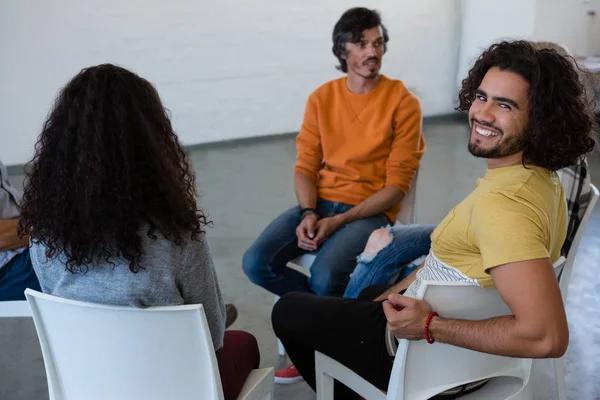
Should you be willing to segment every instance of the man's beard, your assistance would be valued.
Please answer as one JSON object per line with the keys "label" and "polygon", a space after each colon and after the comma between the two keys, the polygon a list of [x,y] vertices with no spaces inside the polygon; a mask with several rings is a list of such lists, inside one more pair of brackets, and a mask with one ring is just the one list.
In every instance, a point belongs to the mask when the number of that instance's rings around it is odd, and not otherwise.
{"label": "man's beard", "polygon": [[376,57],[369,57],[369,58],[362,62],[361,66],[367,66],[368,61],[374,61],[378,64],[376,64],[375,68],[371,69],[369,73],[366,74],[356,73],[360,76],[365,79],[374,79],[378,77],[379,75],[379,70],[381,66],[381,61]]}
{"label": "man's beard", "polygon": [[494,147],[488,148],[479,147],[480,139],[476,139],[473,141],[469,137],[468,149],[471,154],[476,157],[492,159],[510,156],[519,152],[523,151],[526,143],[526,132],[525,132],[502,141],[503,135],[503,131],[500,129],[489,124],[482,123],[472,118],[471,121],[471,126],[472,128],[475,122],[483,127],[489,127],[494,129],[501,133],[501,140]]}

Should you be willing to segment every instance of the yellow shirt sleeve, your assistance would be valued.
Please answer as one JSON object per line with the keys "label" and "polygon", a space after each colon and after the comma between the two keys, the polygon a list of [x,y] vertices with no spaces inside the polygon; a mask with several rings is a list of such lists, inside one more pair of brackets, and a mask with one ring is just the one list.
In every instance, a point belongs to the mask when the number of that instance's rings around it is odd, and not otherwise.
{"label": "yellow shirt sleeve", "polygon": [[506,194],[491,192],[483,195],[477,199],[473,207],[468,233],[473,245],[480,250],[483,269],[488,273],[491,268],[509,263],[549,257],[549,227],[544,224],[535,210],[534,206],[521,199],[510,197]]}

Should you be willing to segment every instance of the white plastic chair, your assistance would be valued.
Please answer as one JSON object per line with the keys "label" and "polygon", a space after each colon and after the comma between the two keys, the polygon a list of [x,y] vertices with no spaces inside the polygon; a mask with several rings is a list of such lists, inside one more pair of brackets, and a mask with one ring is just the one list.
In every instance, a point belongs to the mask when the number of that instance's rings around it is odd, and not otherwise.
{"label": "white plastic chair", "polygon": [[[591,217],[599,196],[599,190],[593,185],[591,185],[590,199],[584,214],[577,229],[571,246],[568,253],[563,267],[556,272],[559,280],[559,286],[565,306],[568,292],[571,275],[573,268],[576,255],[587,225]],[[557,384],[557,389],[559,400],[566,400],[566,388],[564,368],[564,357],[554,359],[554,366]]]}
{"label": "white plastic chair", "polygon": [[[47,376],[50,400],[72,400],[191,399],[224,399],[217,362],[207,322],[202,305],[189,305],[141,309],[100,305],[64,299],[27,289],[25,294],[30,306],[41,346]],[[273,368],[252,370],[238,399],[255,400],[273,399]]]}
{"label": "white plastic chair", "polygon": [[[479,399],[531,399],[531,391],[529,384],[532,360],[506,357],[482,353],[442,343],[429,344],[425,341],[400,340],[387,392],[381,391],[354,372],[321,353],[316,353],[316,372],[317,400],[333,400],[334,379],[340,381],[368,400],[425,400],[443,391],[464,384],[486,378],[494,378],[483,387],[470,395],[463,396],[460,400],[475,396]],[[505,304],[497,291],[476,286],[461,282],[441,282],[425,281],[417,297],[425,299],[440,315],[449,318],[479,320],[511,314],[510,309]]]}
{"label": "white plastic chair", "polygon": [[[414,224],[416,219],[416,194],[418,178],[418,169],[409,190],[402,200],[400,209],[397,215],[396,225]],[[297,266],[302,267],[306,269],[306,274],[310,275],[309,270],[317,255],[318,251],[307,253],[287,263]],[[278,338],[278,351],[280,356],[285,356],[286,352],[284,346]],[[279,296],[275,295],[274,298],[274,302],[279,301]]]}
{"label": "white plastic chair", "polygon": [[[417,341],[400,340],[387,392],[381,391],[353,371],[318,351],[315,356],[317,395],[318,400],[333,400],[334,379],[341,382],[368,400],[424,400],[444,391],[466,383],[493,377],[483,388],[461,397],[461,400],[476,399],[500,399],[523,400],[532,398],[529,382],[532,364],[532,360],[500,356],[478,352],[442,343],[428,344],[425,340]],[[497,290],[487,289],[462,282],[445,282],[425,281],[416,297],[424,299],[441,315],[448,318],[479,320],[505,315],[511,315],[511,311],[501,298]],[[557,276],[567,260],[562,255],[553,265]]]}
{"label": "white plastic chair", "polygon": [[26,300],[18,300],[16,301],[0,301],[0,318],[21,317],[31,317],[31,312]]}

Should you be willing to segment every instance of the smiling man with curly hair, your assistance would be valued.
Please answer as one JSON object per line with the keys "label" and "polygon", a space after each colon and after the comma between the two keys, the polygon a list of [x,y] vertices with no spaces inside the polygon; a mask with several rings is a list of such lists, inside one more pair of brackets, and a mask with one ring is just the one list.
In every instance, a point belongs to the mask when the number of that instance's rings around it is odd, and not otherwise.
{"label": "smiling man with curly hair", "polygon": [[[555,171],[579,162],[595,146],[591,134],[595,122],[577,73],[571,62],[553,50],[539,49],[524,41],[495,43],[481,55],[463,82],[459,95],[459,111],[468,115],[470,128],[468,148],[472,155],[485,159],[488,170],[471,194],[455,207],[437,227],[431,237],[431,250],[423,265],[415,272],[383,293],[366,288],[358,299],[341,299],[301,293],[291,293],[283,296],[275,306],[272,315],[273,327],[297,369],[311,386],[315,387],[315,349],[335,359],[356,372],[382,390],[386,390],[392,369],[398,339],[437,341],[482,352],[514,357],[533,358],[561,357],[570,342],[564,306],[552,263],[559,258],[567,233],[567,208],[563,187]],[[414,299],[424,280],[465,282],[478,286],[497,289],[513,314],[479,321],[457,320],[438,315],[425,301]],[[341,385],[336,390],[336,398],[359,398]],[[378,294],[380,301],[371,301]]]}

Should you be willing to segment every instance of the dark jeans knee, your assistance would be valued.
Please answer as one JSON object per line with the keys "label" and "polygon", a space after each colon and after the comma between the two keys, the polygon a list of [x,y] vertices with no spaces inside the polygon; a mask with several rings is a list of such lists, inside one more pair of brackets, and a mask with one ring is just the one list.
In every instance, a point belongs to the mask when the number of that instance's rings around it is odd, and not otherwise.
{"label": "dark jeans knee", "polygon": [[342,277],[336,276],[340,274],[334,274],[330,271],[319,273],[318,268],[311,271],[312,274],[309,280],[311,292],[319,296],[330,296],[339,297],[343,296],[345,289],[349,280],[349,276],[345,283],[341,283]]}
{"label": "dark jeans knee", "polygon": [[0,270],[0,301],[10,301],[25,300],[24,291],[28,288],[41,292],[40,284],[33,267],[30,256],[29,250],[24,250],[23,252],[15,256],[5,265]]}
{"label": "dark jeans knee", "polygon": [[250,248],[244,253],[242,261],[242,269],[245,274],[249,279],[253,283],[260,285],[262,281],[261,267],[265,266],[261,262],[261,258],[259,250],[254,248]]}

